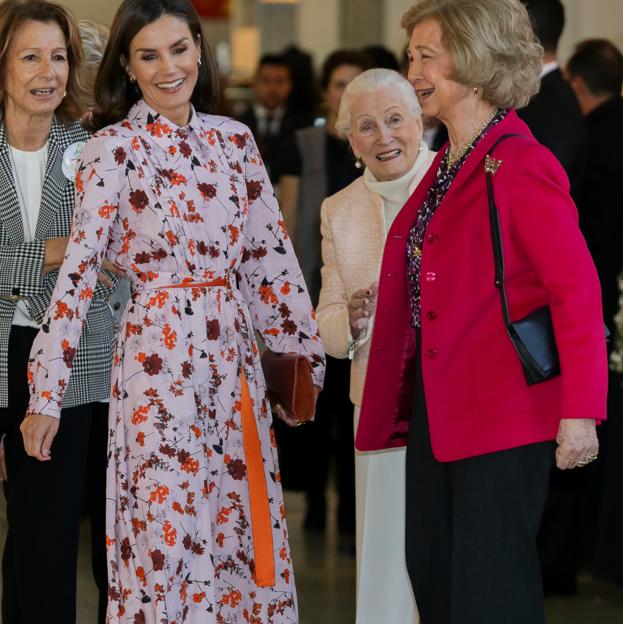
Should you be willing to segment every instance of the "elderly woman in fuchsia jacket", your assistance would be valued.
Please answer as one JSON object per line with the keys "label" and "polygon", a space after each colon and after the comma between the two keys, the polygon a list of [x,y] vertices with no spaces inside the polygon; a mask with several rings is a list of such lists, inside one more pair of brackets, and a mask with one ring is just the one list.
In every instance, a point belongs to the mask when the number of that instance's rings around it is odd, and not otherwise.
{"label": "elderly woman in fuchsia jacket", "polygon": [[[425,114],[443,120],[451,138],[389,230],[382,266],[374,329],[357,439],[360,451],[407,445],[406,557],[422,624],[539,624],[544,622],[541,582],[535,541],[553,460],[561,469],[583,466],[597,456],[596,422],[606,418],[606,354],[598,277],[577,224],[577,211],[569,195],[569,182],[557,159],[537,142],[513,110],[537,91],[543,50],[534,38],[526,11],[518,0],[421,0],[402,18],[409,35],[410,76]],[[506,330],[499,293],[496,287],[485,170],[488,161],[501,227],[510,318],[515,321],[542,307],[549,307],[560,360],[560,375],[541,383],[528,385],[517,353]]]}

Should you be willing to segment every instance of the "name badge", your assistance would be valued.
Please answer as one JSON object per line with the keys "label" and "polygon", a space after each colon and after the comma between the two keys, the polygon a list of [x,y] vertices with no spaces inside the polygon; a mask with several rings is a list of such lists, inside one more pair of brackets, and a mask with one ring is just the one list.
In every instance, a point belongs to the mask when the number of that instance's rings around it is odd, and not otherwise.
{"label": "name badge", "polygon": [[65,177],[72,182],[74,182],[76,176],[78,164],[78,160],[86,144],[86,141],[80,141],[72,144],[65,150],[62,163],[62,170]]}

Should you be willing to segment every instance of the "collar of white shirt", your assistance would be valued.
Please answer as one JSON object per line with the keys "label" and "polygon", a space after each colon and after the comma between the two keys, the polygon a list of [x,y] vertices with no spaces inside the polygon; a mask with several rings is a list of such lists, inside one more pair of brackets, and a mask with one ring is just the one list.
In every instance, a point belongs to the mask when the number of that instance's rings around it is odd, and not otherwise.
{"label": "collar of white shirt", "polygon": [[547,75],[551,73],[559,68],[559,65],[557,61],[550,61],[552,62],[544,63],[543,65],[540,77],[542,79]]}

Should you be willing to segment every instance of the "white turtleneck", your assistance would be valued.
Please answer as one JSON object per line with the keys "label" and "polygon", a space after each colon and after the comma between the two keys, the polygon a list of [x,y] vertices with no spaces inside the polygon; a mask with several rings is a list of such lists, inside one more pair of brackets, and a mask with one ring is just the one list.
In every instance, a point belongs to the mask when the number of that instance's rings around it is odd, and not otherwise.
{"label": "white turtleneck", "polygon": [[382,197],[385,223],[385,235],[388,231],[394,219],[400,211],[428,169],[435,155],[422,140],[418,154],[411,169],[397,179],[385,181],[378,181],[370,169],[366,167],[363,178],[365,186],[373,193]]}
{"label": "white turtleneck", "polygon": [[[436,152],[431,151],[425,143],[421,141],[419,151],[412,168],[399,178],[386,181],[378,181],[370,169],[366,167],[363,177],[364,183],[369,191],[379,196],[382,200],[385,231],[386,236],[394,220],[426,173],[435,157]],[[370,337],[374,319],[373,314],[365,331],[361,332],[357,339],[353,341],[350,326],[350,322],[347,318],[347,336],[350,344],[349,359],[353,357],[355,350],[367,342]]]}

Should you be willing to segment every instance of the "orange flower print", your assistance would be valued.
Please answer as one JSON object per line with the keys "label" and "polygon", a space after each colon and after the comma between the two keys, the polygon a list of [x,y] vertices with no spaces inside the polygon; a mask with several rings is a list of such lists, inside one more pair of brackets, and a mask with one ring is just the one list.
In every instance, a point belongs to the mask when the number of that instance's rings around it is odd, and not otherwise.
{"label": "orange flower print", "polygon": [[176,347],[177,341],[177,335],[176,331],[172,330],[169,324],[166,324],[163,329],[163,334],[164,338],[163,340],[164,344],[167,349],[172,350]]}
{"label": "orange flower print", "polygon": [[268,304],[277,304],[278,300],[271,286],[267,285],[264,285],[259,287],[259,294],[263,303]]}
{"label": "orange flower print", "polygon": [[167,520],[164,522],[163,529],[164,540],[167,545],[171,547],[175,545],[177,540],[176,538],[177,534],[177,530],[172,526],[171,522]]}

